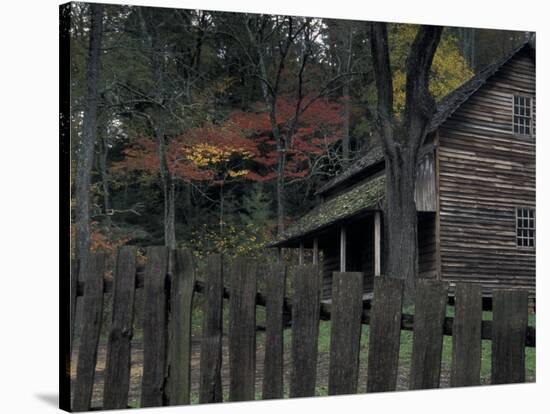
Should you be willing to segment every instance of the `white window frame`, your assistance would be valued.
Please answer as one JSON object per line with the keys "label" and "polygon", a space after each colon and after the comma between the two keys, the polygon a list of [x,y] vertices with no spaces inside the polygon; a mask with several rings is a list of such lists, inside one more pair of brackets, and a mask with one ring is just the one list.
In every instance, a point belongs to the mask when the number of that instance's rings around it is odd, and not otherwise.
{"label": "white window frame", "polygon": [[[535,208],[521,206],[523,207],[516,207],[515,212],[515,216],[516,230],[515,234],[516,244],[517,248],[522,249],[534,249],[536,246],[536,212]],[[519,220],[527,220],[527,227],[519,224]],[[525,216],[525,212],[532,212],[532,217],[530,217],[529,213]],[[530,240],[532,240],[532,245],[528,245]],[[527,232],[525,236],[523,232]],[[521,217],[519,216],[521,211]],[[520,236],[520,231],[522,232]]]}
{"label": "white window frame", "polygon": [[[512,132],[516,135],[527,137],[531,137],[535,135],[535,128],[534,121],[535,123],[534,106],[534,97],[530,95],[524,94],[512,94]],[[528,100],[528,105],[522,105],[524,111],[528,109],[529,111],[529,116],[522,114],[516,114],[516,98]],[[518,119],[529,119],[529,132],[527,133],[519,131],[520,126],[519,122],[516,124],[516,116],[518,116]],[[516,132],[516,126],[518,126],[518,130]],[[521,127],[526,128],[525,124]]]}

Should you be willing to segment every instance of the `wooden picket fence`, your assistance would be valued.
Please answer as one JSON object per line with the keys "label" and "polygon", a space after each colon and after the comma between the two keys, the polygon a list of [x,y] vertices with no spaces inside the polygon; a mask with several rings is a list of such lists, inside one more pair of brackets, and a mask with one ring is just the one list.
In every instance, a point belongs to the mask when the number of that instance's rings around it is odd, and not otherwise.
{"label": "wooden picket fence", "polygon": [[[373,301],[369,309],[362,301],[363,274],[356,272],[334,273],[331,304],[320,302],[320,273],[317,265],[304,265],[297,268],[291,300],[285,296],[287,267],[282,263],[271,263],[265,276],[265,290],[258,292],[258,261],[239,257],[225,268],[220,255],[208,256],[203,280],[198,280],[192,253],[187,250],[168,251],[165,247],[151,247],[146,250],[147,261],[143,272],[138,272],[135,247],[123,247],[118,252],[112,279],[106,279],[106,256],[101,253],[92,254],[85,269],[80,270],[80,281],[72,274],[72,304],[81,295],[82,321],[76,375],[73,387],[72,411],[90,410],[105,293],[113,294],[112,318],[108,340],[102,409],[127,408],[129,395],[131,342],[136,288],[144,290],[143,339],[143,372],[141,390],[141,407],[190,404],[191,382],[191,319],[194,293],[204,294],[200,364],[199,403],[222,402],[222,319],[224,298],[229,299],[229,401],[255,400],[256,344],[256,305],[265,306],[265,351],[262,399],[283,398],[283,330],[290,326],[292,335],[289,397],[306,397],[315,395],[319,320],[331,320],[330,358],[327,391],[331,395],[356,393],[366,388],[358,382],[361,324],[370,324],[368,351],[367,393],[396,390],[401,330],[413,330],[413,345],[409,385],[411,389],[438,388],[440,379],[443,335],[452,335],[453,347],[450,386],[480,385],[481,339],[492,339],[492,363],[491,380],[493,384],[525,382],[525,346],[535,347],[535,329],[528,326],[528,293],[520,290],[495,290],[493,296],[493,321],[482,320],[481,287],[473,284],[458,284],[455,290],[455,318],[446,317],[448,284],[435,280],[420,280],[417,285],[414,315],[402,314],[403,284],[401,280],[382,277],[375,278]],[[71,325],[74,325],[76,305],[71,306]]]}

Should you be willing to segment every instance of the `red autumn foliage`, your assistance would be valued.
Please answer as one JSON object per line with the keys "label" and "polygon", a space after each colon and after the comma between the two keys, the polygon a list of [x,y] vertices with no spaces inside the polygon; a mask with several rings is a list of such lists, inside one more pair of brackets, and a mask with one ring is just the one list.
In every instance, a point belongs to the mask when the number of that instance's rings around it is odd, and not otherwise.
{"label": "red autumn foliage", "polygon": [[[272,131],[268,113],[258,110],[253,112],[233,112],[225,123],[193,129],[182,135],[170,138],[168,144],[166,153],[168,167],[174,178],[186,181],[209,181],[215,184],[221,184],[229,178],[229,171],[242,173],[237,176],[253,181],[269,181],[275,178],[278,159],[278,153]],[[331,144],[340,139],[340,130],[342,122],[340,104],[317,98],[301,115],[299,124],[291,132],[291,124],[295,115],[296,102],[288,98],[279,98],[277,106],[277,122],[282,135],[287,140],[285,173],[285,178],[305,177],[309,172],[309,160],[325,153]],[[141,171],[151,174],[157,174],[159,170],[158,142],[146,136],[134,140],[131,146],[124,151],[125,159],[113,166],[114,172],[133,171]]]}
{"label": "red autumn foliage", "polygon": [[[342,120],[341,113],[342,109],[340,104],[323,99],[313,100],[304,112],[300,114],[299,122],[292,131],[294,119],[296,112],[296,101],[290,98],[282,97],[277,102],[276,110],[277,114],[276,121],[283,137],[287,140],[285,174],[286,178],[306,177],[309,172],[309,159],[319,156],[326,152],[331,144],[340,139]],[[251,180],[266,181],[276,178],[276,173],[272,170],[278,164],[278,155],[275,140],[272,135],[272,128],[268,112],[258,110],[251,112],[234,112],[230,117],[230,121],[239,126],[245,135],[254,139],[262,154],[253,160],[261,166],[266,167],[268,171],[249,172],[247,176]],[[311,98],[307,97],[302,102],[310,102]]]}
{"label": "red autumn foliage", "polygon": [[[259,152],[254,142],[244,137],[239,129],[228,123],[223,125],[213,125],[201,128],[195,128],[183,135],[170,138],[167,147],[166,153],[168,169],[174,178],[186,181],[212,181],[217,183],[224,178],[219,175],[241,167],[242,159],[259,156]],[[160,166],[157,141],[148,137],[141,137],[134,140],[131,146],[124,150],[125,158],[122,162],[115,164],[113,168],[114,172],[131,171],[141,171],[151,174],[157,174]],[[221,154],[229,155],[223,159],[215,158]]]}

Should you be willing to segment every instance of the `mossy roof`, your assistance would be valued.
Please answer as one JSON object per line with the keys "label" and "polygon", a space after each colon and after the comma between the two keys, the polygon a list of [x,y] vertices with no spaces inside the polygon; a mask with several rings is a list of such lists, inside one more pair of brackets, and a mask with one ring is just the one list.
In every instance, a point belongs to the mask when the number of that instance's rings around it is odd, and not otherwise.
{"label": "mossy roof", "polygon": [[341,183],[370,167],[384,160],[384,153],[380,144],[376,143],[365,155],[357,160],[351,165],[316,191],[316,195],[320,195],[337,186]]}
{"label": "mossy roof", "polygon": [[381,208],[385,197],[385,175],[381,175],[363,182],[343,193],[322,203],[306,214],[294,223],[279,237],[267,247],[283,246],[291,242],[296,241],[304,237],[328,227],[356,215],[369,210],[377,210]]}

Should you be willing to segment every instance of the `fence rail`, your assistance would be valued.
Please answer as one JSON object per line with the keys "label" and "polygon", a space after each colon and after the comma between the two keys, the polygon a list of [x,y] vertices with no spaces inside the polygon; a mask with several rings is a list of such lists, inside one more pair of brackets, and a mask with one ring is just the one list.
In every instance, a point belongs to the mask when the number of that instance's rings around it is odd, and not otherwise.
{"label": "fence rail", "polygon": [[255,395],[256,337],[256,305],[265,306],[265,324],[266,346],[262,392],[262,399],[283,398],[283,330],[290,326],[292,333],[289,397],[314,396],[315,390],[319,320],[331,320],[329,379],[328,393],[332,395],[355,393],[364,386],[358,383],[361,324],[370,324],[366,392],[392,391],[396,389],[401,330],[413,331],[413,346],[410,377],[410,389],[434,388],[439,386],[443,335],[453,335],[451,386],[480,385],[481,338],[492,340],[491,383],[525,382],[525,347],[535,347],[537,331],[527,325],[527,292],[520,290],[494,290],[493,321],[482,320],[481,291],[477,285],[457,284],[455,292],[455,318],[445,316],[448,288],[447,283],[436,280],[418,280],[414,315],[402,313],[403,284],[400,280],[376,277],[371,307],[365,307],[362,300],[362,273],[334,273],[332,303],[320,302],[320,273],[317,265],[305,265],[297,267],[292,298],[285,297],[286,266],[281,263],[270,264],[265,275],[265,289],[258,291],[259,270],[256,260],[238,258],[227,267],[219,254],[209,256],[202,281],[197,278],[192,254],[186,250],[169,251],[163,247],[151,247],[146,250],[147,261],[144,271],[137,271],[137,249],[125,246],[119,250],[112,278],[106,279],[105,254],[92,254],[85,269],[80,269],[79,281],[73,276],[71,327],[74,331],[76,300],[80,297],[83,317],[72,403],[73,411],[90,410],[105,293],[113,294],[112,318],[108,340],[103,401],[103,408],[127,408],[130,379],[130,354],[136,289],[144,290],[143,345],[143,374],[141,388],[141,407],[190,404],[191,372],[191,317],[194,293],[204,294],[200,362],[199,403],[223,401],[221,372],[222,364],[223,300],[229,298],[229,401],[253,400]]}

